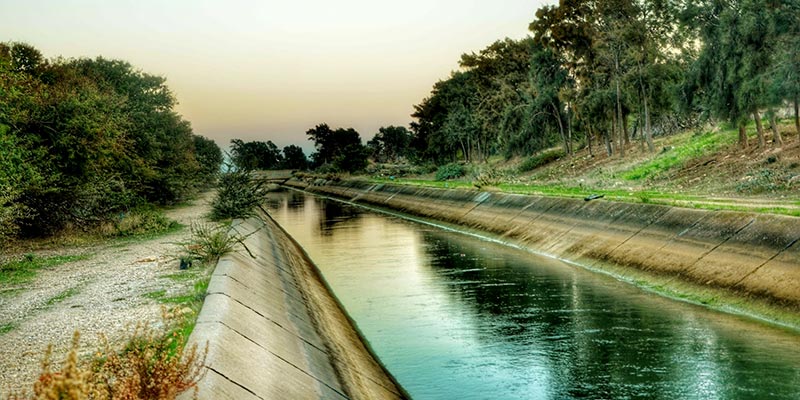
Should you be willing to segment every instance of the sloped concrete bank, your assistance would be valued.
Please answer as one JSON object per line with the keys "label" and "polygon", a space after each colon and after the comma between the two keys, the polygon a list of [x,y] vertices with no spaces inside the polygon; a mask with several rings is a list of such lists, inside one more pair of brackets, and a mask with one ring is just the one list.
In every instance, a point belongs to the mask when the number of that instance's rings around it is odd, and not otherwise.
{"label": "sloped concrete bank", "polygon": [[244,243],[255,258],[242,251],[230,254],[221,258],[212,276],[205,301],[189,343],[203,346],[208,342],[207,372],[199,384],[199,399],[402,399],[408,397],[376,360],[314,266],[299,246],[265,213],[256,218],[235,222],[231,230],[248,236]]}
{"label": "sloped concrete bank", "polygon": [[393,210],[489,234],[499,239],[539,253],[576,263],[591,269],[603,271],[667,295],[709,305],[715,308],[754,316],[800,329],[800,218],[739,212],[699,210],[656,205],[523,195],[467,190],[451,190],[402,185],[376,184],[363,181],[306,181],[290,180],[288,186],[355,202]]}

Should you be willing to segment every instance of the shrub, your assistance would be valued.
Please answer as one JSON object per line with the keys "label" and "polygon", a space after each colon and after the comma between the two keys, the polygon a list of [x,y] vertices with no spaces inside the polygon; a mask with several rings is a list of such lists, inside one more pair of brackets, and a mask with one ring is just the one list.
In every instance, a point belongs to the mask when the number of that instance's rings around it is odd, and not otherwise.
{"label": "shrub", "polygon": [[237,168],[229,168],[229,170],[221,175],[219,183],[217,195],[211,205],[212,210],[211,215],[211,219],[216,220],[220,220],[232,218],[246,218],[252,216],[256,207],[264,201],[264,196],[268,191],[264,180],[256,178],[250,170]]}
{"label": "shrub", "polygon": [[210,263],[216,261],[222,256],[234,250],[238,246],[242,246],[252,256],[244,241],[249,235],[244,236],[237,234],[231,235],[228,228],[222,225],[206,224],[200,224],[196,223],[191,226],[192,234],[192,238],[190,243],[185,246],[188,254],[192,257],[206,263]]}
{"label": "shrub", "polygon": [[169,219],[160,212],[154,209],[148,208],[140,208],[127,213],[120,213],[113,219],[101,225],[99,230],[102,235],[112,237],[128,237],[137,235],[166,233],[181,226],[177,222]]}
{"label": "shrub", "polygon": [[532,156],[522,162],[518,168],[519,172],[522,173],[531,171],[539,167],[549,163],[557,160],[565,156],[565,152],[561,149],[556,150],[552,150],[543,152],[537,155]]}
{"label": "shrub", "polygon": [[461,164],[455,163],[451,163],[439,167],[436,172],[436,180],[441,181],[458,178],[464,176],[466,172],[465,168]]}

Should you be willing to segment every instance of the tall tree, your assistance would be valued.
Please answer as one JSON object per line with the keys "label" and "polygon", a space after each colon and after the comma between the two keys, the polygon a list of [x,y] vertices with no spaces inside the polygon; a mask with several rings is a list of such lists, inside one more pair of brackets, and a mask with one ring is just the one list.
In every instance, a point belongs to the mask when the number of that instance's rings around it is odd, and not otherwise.
{"label": "tall tree", "polygon": [[296,145],[288,145],[283,148],[283,161],[282,168],[286,169],[299,170],[304,170],[308,168],[308,161],[301,147]]}

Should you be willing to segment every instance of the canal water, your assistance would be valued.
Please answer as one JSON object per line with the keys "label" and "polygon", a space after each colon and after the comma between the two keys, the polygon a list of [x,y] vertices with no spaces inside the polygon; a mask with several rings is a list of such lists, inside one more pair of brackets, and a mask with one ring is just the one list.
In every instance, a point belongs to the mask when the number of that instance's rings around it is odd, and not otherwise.
{"label": "canal water", "polygon": [[305,249],[385,366],[415,399],[800,399],[800,335],[754,321],[659,297],[607,276],[505,246],[297,192],[271,193],[269,212]]}

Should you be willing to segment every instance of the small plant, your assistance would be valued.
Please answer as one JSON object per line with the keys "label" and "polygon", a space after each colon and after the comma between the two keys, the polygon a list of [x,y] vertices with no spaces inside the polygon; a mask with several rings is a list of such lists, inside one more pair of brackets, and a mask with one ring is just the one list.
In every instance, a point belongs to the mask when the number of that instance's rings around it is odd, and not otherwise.
{"label": "small plant", "polygon": [[265,195],[268,191],[265,180],[256,178],[250,170],[230,167],[229,170],[221,175],[219,182],[217,195],[211,204],[212,210],[211,215],[211,219],[216,220],[221,220],[233,218],[247,218],[254,215],[256,207],[262,203]]}
{"label": "small plant", "polygon": [[451,163],[438,167],[436,174],[436,181],[443,181],[458,178],[464,176],[466,172],[465,167],[457,163]]}
{"label": "small plant", "polygon": [[249,235],[244,236],[237,234],[231,234],[225,225],[211,224],[193,223],[191,227],[192,235],[191,242],[184,247],[191,258],[200,260],[205,263],[210,263],[216,261],[222,256],[234,250],[237,246],[241,246],[252,256],[244,241]]}

